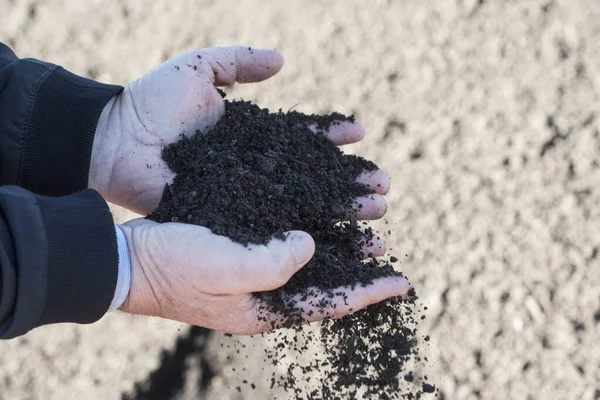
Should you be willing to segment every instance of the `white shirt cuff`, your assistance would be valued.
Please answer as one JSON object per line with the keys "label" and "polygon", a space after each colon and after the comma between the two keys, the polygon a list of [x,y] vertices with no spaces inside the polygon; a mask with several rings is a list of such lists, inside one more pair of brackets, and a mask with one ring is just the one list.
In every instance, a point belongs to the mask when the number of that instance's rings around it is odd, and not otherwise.
{"label": "white shirt cuff", "polygon": [[129,293],[131,285],[131,266],[128,245],[124,234],[120,228],[115,224],[115,229],[118,248],[118,278],[113,298],[108,311],[112,311],[118,309],[126,299]]}

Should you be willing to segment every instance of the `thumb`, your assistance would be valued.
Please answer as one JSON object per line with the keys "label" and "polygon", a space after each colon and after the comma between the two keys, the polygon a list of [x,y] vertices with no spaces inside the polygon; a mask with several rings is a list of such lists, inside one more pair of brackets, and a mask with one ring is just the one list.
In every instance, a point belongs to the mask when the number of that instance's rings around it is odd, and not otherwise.
{"label": "thumb", "polygon": [[133,313],[153,315],[163,315],[160,311],[163,302],[170,298],[196,296],[200,293],[217,296],[243,294],[272,290],[284,285],[291,277],[311,259],[315,250],[315,243],[310,235],[301,231],[290,231],[285,234],[285,240],[273,239],[265,245],[244,245],[234,242],[230,238],[212,233],[209,229],[200,226],[178,223],[168,223],[160,224],[147,220],[139,219],[128,222],[122,228],[130,248],[132,272],[132,286],[128,297],[121,310]]}
{"label": "thumb", "polygon": [[221,261],[222,268],[211,270],[216,276],[206,277],[224,283],[217,285],[221,287],[226,286],[226,293],[231,294],[248,293],[273,290],[282,286],[300,269],[311,259],[315,251],[315,242],[308,233],[300,231],[290,231],[285,234],[285,240],[273,238],[267,245],[250,245],[246,246],[232,242],[229,238],[217,236],[211,241],[213,245],[209,253],[205,253],[204,257],[212,258]]}
{"label": "thumb", "polygon": [[212,83],[218,86],[232,85],[236,82],[241,83],[247,83],[263,81],[271,77],[282,69],[284,61],[282,54],[276,50],[264,49],[256,49],[249,46],[232,46],[201,49],[189,51],[178,56],[170,62],[182,65],[190,65],[196,74],[209,77]]}
{"label": "thumb", "polygon": [[150,221],[134,220],[126,224],[141,237],[136,242],[142,248],[136,252],[141,259],[141,263],[159,270],[163,280],[173,282],[183,273],[189,281],[201,279],[204,292],[216,295],[238,294],[272,290],[284,285],[290,278],[312,258],[315,250],[315,242],[308,233],[301,231],[292,231],[285,233],[285,240],[273,238],[265,245],[248,244],[244,245],[233,241],[228,237],[214,234],[207,227],[178,223],[170,223],[158,224]]}

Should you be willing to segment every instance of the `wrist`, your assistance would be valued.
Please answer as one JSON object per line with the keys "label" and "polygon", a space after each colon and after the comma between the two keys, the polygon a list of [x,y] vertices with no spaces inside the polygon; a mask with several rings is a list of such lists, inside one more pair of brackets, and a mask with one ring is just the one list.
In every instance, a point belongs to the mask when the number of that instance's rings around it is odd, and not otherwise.
{"label": "wrist", "polygon": [[114,226],[116,235],[118,256],[118,272],[117,281],[113,298],[108,311],[112,311],[118,309],[124,302],[128,296],[131,286],[131,265],[128,244],[125,236],[121,228],[117,225]]}
{"label": "wrist", "polygon": [[138,278],[139,274],[137,271],[137,262],[134,260],[136,252],[133,246],[134,243],[132,239],[132,229],[125,225],[120,225],[119,228],[121,231],[126,242],[130,259],[130,286],[129,291],[127,296],[117,310],[124,312],[135,314],[135,310],[133,298],[134,296],[134,281],[137,287]]}
{"label": "wrist", "polygon": [[151,261],[143,261],[140,257],[140,249],[136,248],[136,244],[141,243],[142,247],[147,238],[143,231],[147,228],[143,226],[136,226],[144,223],[145,221],[138,219],[119,226],[127,243],[130,262],[131,281],[128,295],[118,309],[123,312],[135,314],[154,316],[161,316],[159,304],[152,286],[151,272],[145,270],[144,265]]}

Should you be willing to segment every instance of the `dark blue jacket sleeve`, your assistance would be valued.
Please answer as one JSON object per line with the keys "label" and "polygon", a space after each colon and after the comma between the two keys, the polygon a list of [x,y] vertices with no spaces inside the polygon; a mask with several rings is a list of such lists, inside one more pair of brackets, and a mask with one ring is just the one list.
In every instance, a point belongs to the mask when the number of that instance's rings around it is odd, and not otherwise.
{"label": "dark blue jacket sleeve", "polygon": [[20,59],[6,46],[0,43],[0,338],[11,338],[25,333],[37,326],[59,322],[89,323],[97,320],[106,312],[113,296],[117,278],[118,255],[112,217],[106,203],[96,191],[86,189],[94,134],[100,114],[108,101],[122,90],[120,86],[104,85],[72,74],[58,66],[32,59]]}
{"label": "dark blue jacket sleeve", "polygon": [[111,98],[123,89],[119,86],[107,85],[77,76],[55,65],[31,59],[18,59],[12,51],[0,43],[0,185],[10,184],[20,186],[39,194],[54,196],[69,194],[87,187],[87,183],[93,140],[98,120],[105,105]]}

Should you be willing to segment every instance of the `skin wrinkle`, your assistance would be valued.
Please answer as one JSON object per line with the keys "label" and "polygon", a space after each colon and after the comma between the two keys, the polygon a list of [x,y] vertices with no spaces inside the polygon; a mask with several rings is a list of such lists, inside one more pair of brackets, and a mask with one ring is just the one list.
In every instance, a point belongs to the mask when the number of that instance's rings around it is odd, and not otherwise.
{"label": "skin wrinkle", "polygon": [[[151,315],[161,315],[160,310],[154,310],[150,308],[145,309],[143,304],[147,304],[148,307],[154,304],[151,302],[141,300],[140,305],[134,304],[139,301],[138,298],[132,299],[132,293],[140,294],[135,291],[134,282],[136,286],[149,287],[155,299],[157,299],[156,294],[155,294],[150,281],[144,271],[144,267],[140,261],[140,257],[138,253],[138,248],[136,245],[137,241],[135,233],[127,227],[124,227],[123,231],[128,239],[130,257],[132,261],[132,265],[139,265],[139,268],[132,268],[132,286],[129,294],[119,309],[126,312],[129,310],[136,310],[136,313]],[[137,271],[145,283],[135,282],[134,278],[136,277],[135,271]]]}
{"label": "skin wrinkle", "polygon": [[[135,116],[135,120],[138,124],[146,133],[155,136],[152,132],[148,130],[146,125],[142,121],[142,119],[139,112],[138,107],[134,98],[131,94],[131,91],[125,88],[121,96],[122,101],[130,104],[132,109]],[[136,129],[131,129],[134,133],[133,137],[138,143],[142,145],[147,145],[140,138],[135,135]]]}
{"label": "skin wrinkle", "polygon": [[[174,304],[180,303],[177,296],[179,289],[172,284],[177,283],[177,280],[170,279],[171,274],[173,274],[172,266],[176,265],[175,260],[170,257],[171,252],[167,249],[155,245],[155,250],[159,250],[157,255],[153,252],[148,252],[149,264],[155,267],[151,269],[157,272],[149,277],[143,265],[141,265],[153,294],[154,297],[158,303],[163,303],[165,298],[168,305],[158,304],[164,313],[164,309],[171,309],[176,312],[180,307],[174,307]],[[141,231],[145,234],[144,243],[153,243],[154,241],[148,239],[151,230],[147,228]],[[165,293],[164,297],[158,297],[156,293]],[[166,268],[161,268],[160,265],[166,265]],[[182,282],[186,282],[184,275],[183,278]],[[151,284],[155,281],[156,285]],[[175,268],[175,272],[179,271]]]}
{"label": "skin wrinkle", "polygon": [[[134,134],[127,136],[135,142],[133,144],[122,142],[123,135],[118,136],[121,142],[116,149],[124,150],[128,153],[132,152],[136,144],[145,147],[153,147],[164,142],[162,138],[147,128],[141,120],[140,114],[134,98],[130,94],[126,87],[123,96],[118,97],[118,102],[128,102],[133,110],[136,118],[137,125],[144,128],[145,134],[149,135],[155,139],[155,143],[149,145],[140,137]],[[131,194],[125,199],[127,208],[137,210],[134,204],[141,203],[147,196],[149,190],[143,189],[137,189],[134,180],[130,188]],[[118,186],[118,179],[113,178],[115,167],[119,162],[112,162],[111,174],[108,192],[111,193],[115,192],[114,185]],[[172,173],[161,159],[159,153],[159,164],[152,167],[158,167],[169,175]],[[121,110],[126,108],[123,104],[119,104]],[[111,200],[117,197],[112,195],[108,198]],[[131,154],[125,154],[121,157],[129,157]],[[137,129],[132,129],[135,133]]]}
{"label": "skin wrinkle", "polygon": [[[258,316],[256,313],[256,301],[254,296],[250,294],[242,294],[243,298],[239,301],[232,302],[226,309],[225,315],[230,321],[231,326],[240,325],[238,321],[244,321],[242,325],[245,327],[241,330],[249,333],[250,334],[256,330],[258,326]],[[231,316],[235,316],[235,318],[230,318]],[[233,313],[229,311],[234,310]]]}
{"label": "skin wrinkle", "polygon": [[[213,244],[217,238],[217,236],[210,234],[210,230],[206,229],[207,232],[203,232],[203,240],[208,240],[208,241],[205,247],[211,249],[215,247]],[[219,296],[222,295],[229,295],[234,293],[220,293],[204,292],[211,295]],[[213,283],[215,284],[208,286],[217,288],[219,282],[217,281]],[[204,291],[198,287],[198,288],[199,293]],[[194,284],[194,280],[192,284],[193,286]],[[222,289],[218,289],[216,290],[220,290]]]}
{"label": "skin wrinkle", "polygon": [[[140,259],[136,252],[134,252],[138,261],[140,267],[139,269],[146,283],[146,287],[149,288],[153,298],[155,307],[157,307],[156,311],[158,315],[163,315],[163,311],[165,307],[165,305],[158,295],[153,284],[157,279],[151,279],[146,267],[148,263],[141,260]],[[136,240],[135,232],[132,236],[132,240],[133,248],[136,249],[136,242],[148,243],[144,237],[144,235],[148,231],[144,229],[139,232],[140,240]],[[150,262],[154,265],[158,265],[152,259],[152,253],[148,254],[150,258]],[[148,301],[143,303],[149,303]]]}
{"label": "skin wrinkle", "polygon": [[142,199],[145,199],[148,192],[148,190],[145,190],[141,189],[137,190],[134,188],[132,188],[133,191],[131,195],[127,200],[126,206],[130,209],[136,211],[137,211],[137,207],[135,205],[142,201]]}
{"label": "skin wrinkle", "polygon": [[234,70],[234,75],[233,79],[225,67],[218,61],[215,62],[221,67],[221,68],[229,78],[229,82],[231,82],[227,84],[232,84],[236,79],[236,74]]}
{"label": "skin wrinkle", "polygon": [[234,64],[236,79],[237,82],[243,82],[243,80],[239,79],[238,81],[238,71],[240,64],[240,63],[237,51],[234,51]]}
{"label": "skin wrinkle", "polygon": [[251,335],[260,333],[264,332],[268,330],[270,325],[270,313],[265,311],[264,306],[259,298],[253,295],[254,299],[253,307],[247,311],[251,314],[251,319],[247,316],[248,321],[254,321],[254,329],[250,329]]}
{"label": "skin wrinkle", "polygon": [[[94,138],[91,157],[90,158],[90,169],[88,177],[88,186],[91,188],[98,188],[99,182],[110,181],[114,167],[114,159],[107,164],[111,165],[108,169],[104,168],[99,165],[100,161],[106,162],[107,157],[110,159],[106,153],[106,145],[102,144],[107,140],[111,140],[107,137],[108,125],[111,120],[110,115],[114,109],[114,104],[117,100],[113,97],[107,104],[103,110],[100,118],[98,122]],[[101,175],[108,175],[108,179],[103,178]]]}
{"label": "skin wrinkle", "polygon": [[[108,181],[108,185],[107,192],[111,195],[107,196],[110,201],[118,198],[118,196],[114,196],[113,193],[120,193],[119,179],[115,177],[115,168],[120,162],[119,160],[112,162],[111,169],[110,178]],[[140,117],[134,102],[126,88],[121,96],[117,100],[115,103],[115,107],[119,110],[124,110],[125,108],[122,103],[128,99],[134,109],[136,118],[138,125],[143,127],[143,123],[141,122]],[[119,142],[116,148],[118,150],[115,154],[114,158],[117,158],[123,149],[127,149],[129,146],[123,139],[123,129],[117,129]],[[144,191],[136,191],[134,187],[130,187],[133,191],[126,199],[126,206],[133,208],[131,204],[135,204],[135,198],[139,196]],[[142,147],[146,145],[134,135],[129,137],[139,142]],[[118,121],[122,121],[123,119],[121,115],[119,115]],[[129,154],[121,155],[121,158],[130,156]],[[121,122],[120,126],[125,126]]]}
{"label": "skin wrinkle", "polygon": [[[115,173],[116,159],[118,153],[119,152],[115,151],[112,156],[112,161],[110,164],[110,168],[108,182],[106,189],[107,193],[111,193],[111,182],[113,182],[113,178]],[[120,95],[112,105],[109,114],[108,121],[120,121],[119,117],[110,118],[121,109],[117,105],[121,100]],[[116,149],[119,149],[123,144],[123,137],[121,133],[116,136],[117,140]],[[117,131],[118,132],[122,131],[119,128]],[[107,128],[109,127],[107,123]]]}

